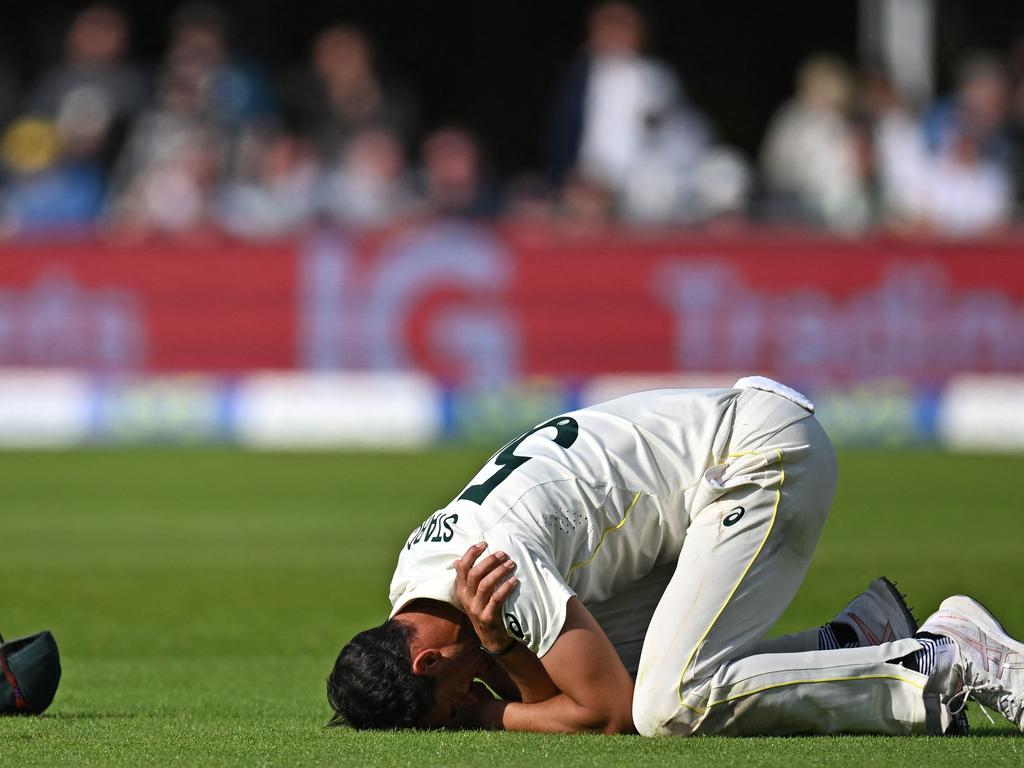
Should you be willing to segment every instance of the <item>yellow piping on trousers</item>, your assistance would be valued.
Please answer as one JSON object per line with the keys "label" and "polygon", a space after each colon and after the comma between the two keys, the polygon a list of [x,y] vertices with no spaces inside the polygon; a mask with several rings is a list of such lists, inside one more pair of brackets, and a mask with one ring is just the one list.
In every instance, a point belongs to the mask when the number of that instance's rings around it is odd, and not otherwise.
{"label": "yellow piping on trousers", "polygon": [[766,686],[737,694],[712,703],[702,710],[683,704],[688,709],[702,715],[714,707],[756,694],[765,691],[794,685],[826,683],[831,682],[842,682],[878,679],[889,679],[908,684],[923,691],[925,686],[914,681],[895,675],[871,674],[869,675],[858,675],[846,677],[822,678],[804,680],[790,681]]}
{"label": "yellow piping on trousers", "polygon": [[[680,706],[702,715],[707,710],[701,711],[686,704],[683,698],[683,682],[697,652],[708,636],[743,581],[767,542],[774,528],[781,499],[781,492],[785,479],[785,471],[783,463],[783,450],[775,449],[778,455],[778,461],[780,469],[780,480],[776,492],[776,498],[769,528],[752,558],[708,627],[695,645],[683,668],[677,690]],[[761,455],[755,451],[750,451],[751,455]]]}

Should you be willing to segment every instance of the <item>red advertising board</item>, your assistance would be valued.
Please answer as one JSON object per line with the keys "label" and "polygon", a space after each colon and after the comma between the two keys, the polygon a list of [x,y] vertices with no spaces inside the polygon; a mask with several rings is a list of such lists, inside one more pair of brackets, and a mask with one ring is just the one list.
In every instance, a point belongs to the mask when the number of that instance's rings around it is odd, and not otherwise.
{"label": "red advertising board", "polygon": [[840,380],[895,375],[921,381],[938,380],[958,371],[1024,371],[1024,240],[976,242],[861,240],[756,232],[718,237],[679,234],[586,233],[439,223],[357,239],[326,232],[285,244],[207,243],[36,243],[0,247],[0,366],[76,366],[99,371],[160,371],[201,370],[230,373],[269,368],[419,369],[449,380],[494,380],[525,375],[584,376],[602,372],[757,371],[791,378]]}

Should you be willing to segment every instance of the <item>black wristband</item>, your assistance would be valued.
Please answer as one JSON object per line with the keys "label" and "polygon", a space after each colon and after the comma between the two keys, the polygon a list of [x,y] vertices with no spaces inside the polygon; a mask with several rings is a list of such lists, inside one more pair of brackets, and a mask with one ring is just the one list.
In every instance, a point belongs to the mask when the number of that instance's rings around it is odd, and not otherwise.
{"label": "black wristband", "polygon": [[497,658],[502,657],[508,654],[518,645],[518,641],[512,640],[508,646],[499,651],[492,651],[480,644],[480,650],[490,657],[493,658]]}

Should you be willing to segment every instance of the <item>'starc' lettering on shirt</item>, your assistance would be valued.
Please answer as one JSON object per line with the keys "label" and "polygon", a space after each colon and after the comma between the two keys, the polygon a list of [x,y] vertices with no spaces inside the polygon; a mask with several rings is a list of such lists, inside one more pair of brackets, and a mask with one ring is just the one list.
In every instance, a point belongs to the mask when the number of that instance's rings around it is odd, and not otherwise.
{"label": "'starc' lettering on shirt", "polygon": [[413,531],[406,543],[407,550],[413,546],[422,542],[450,542],[454,536],[454,528],[460,516],[456,513],[437,512],[432,515]]}

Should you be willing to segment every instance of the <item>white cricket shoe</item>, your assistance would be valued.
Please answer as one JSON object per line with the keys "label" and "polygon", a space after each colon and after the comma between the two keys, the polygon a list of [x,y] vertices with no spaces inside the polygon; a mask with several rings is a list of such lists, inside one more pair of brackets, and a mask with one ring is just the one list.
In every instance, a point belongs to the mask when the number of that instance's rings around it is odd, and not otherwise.
{"label": "white cricket shoe", "polygon": [[896,586],[886,578],[880,576],[871,582],[866,591],[851,600],[849,604],[834,617],[833,622],[840,622],[852,627],[856,634],[860,646],[871,646],[911,637],[917,632],[917,623]]}
{"label": "white cricket shoe", "polygon": [[1024,644],[1011,637],[997,619],[977,601],[967,596],[957,595],[948,598],[941,603],[937,612],[930,616],[921,627],[920,631],[948,637],[954,641],[958,652],[956,659],[949,670],[936,670],[937,675],[948,675],[943,698],[951,714],[955,715],[965,709],[969,698],[980,704],[991,721],[986,708],[995,709],[1024,732]]}

